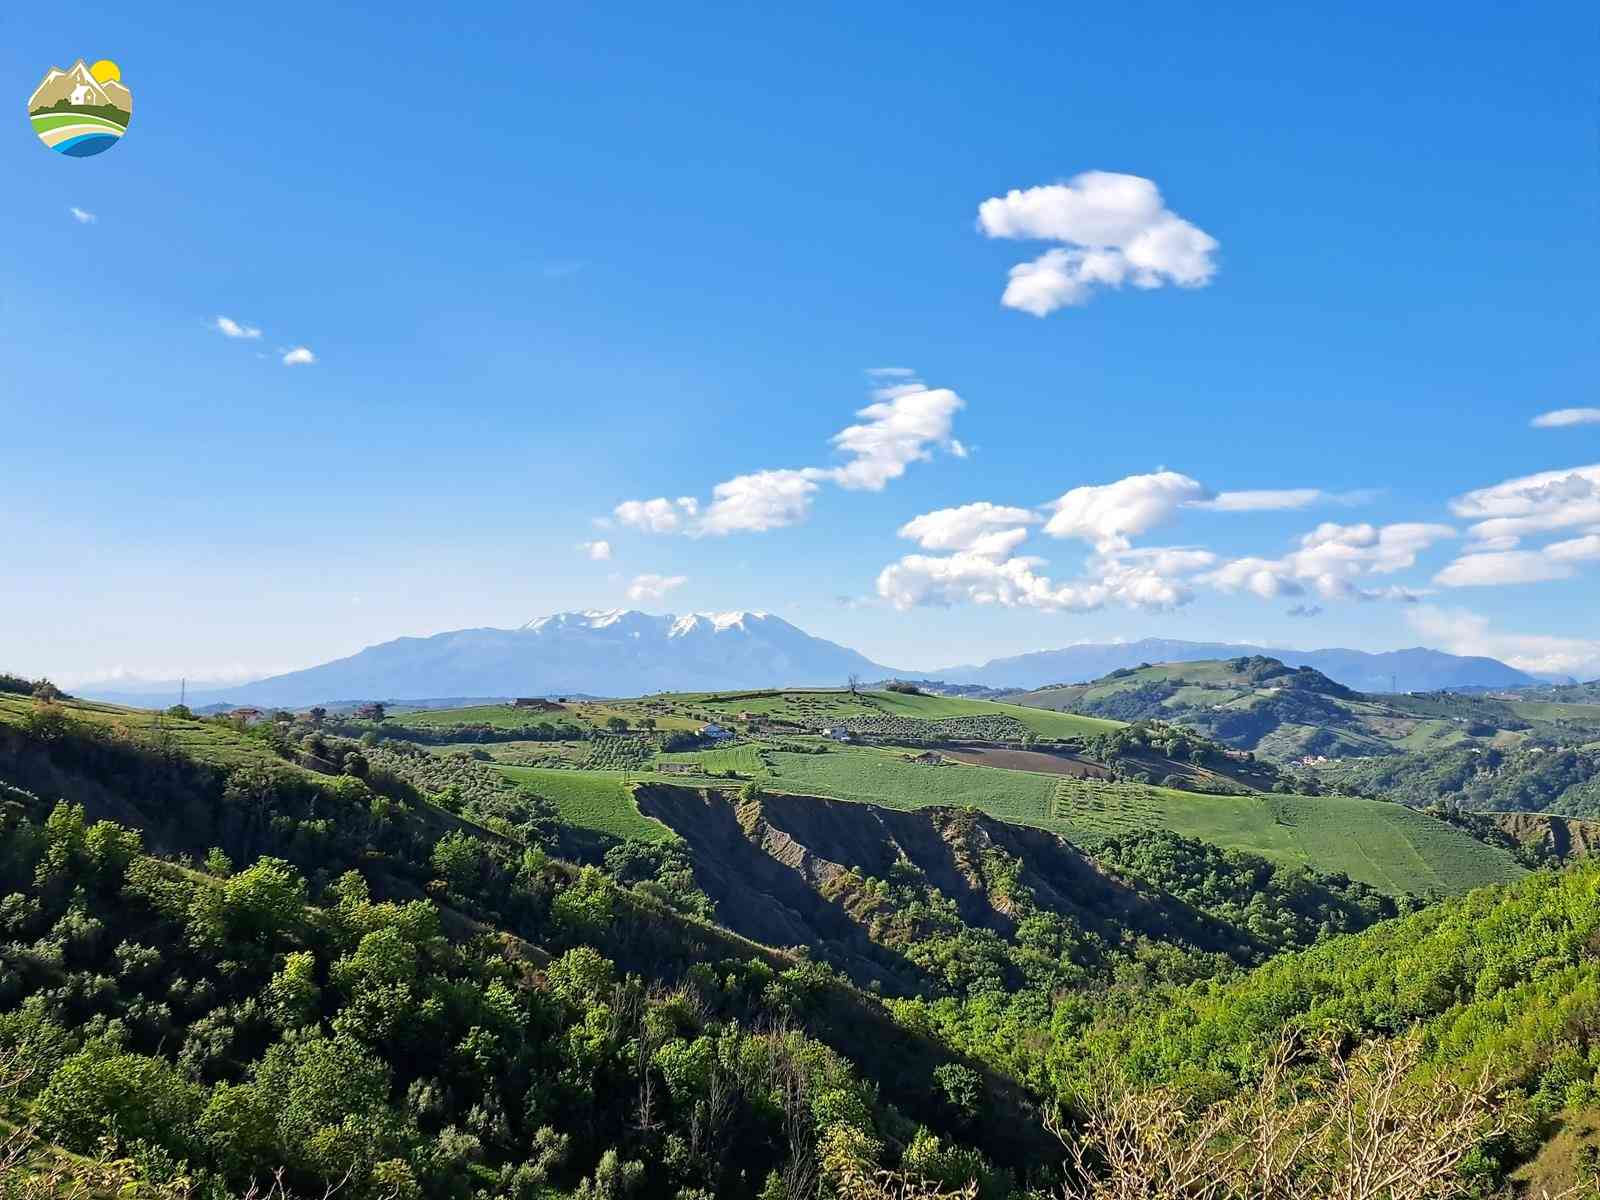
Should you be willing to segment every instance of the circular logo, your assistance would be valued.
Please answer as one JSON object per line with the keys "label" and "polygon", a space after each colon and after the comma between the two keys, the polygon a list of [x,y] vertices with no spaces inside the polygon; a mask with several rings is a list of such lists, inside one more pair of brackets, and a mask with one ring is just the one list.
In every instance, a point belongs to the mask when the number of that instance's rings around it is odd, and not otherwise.
{"label": "circular logo", "polygon": [[90,157],[113,147],[127,131],[133,105],[131,91],[122,81],[119,65],[110,60],[100,60],[87,67],[81,58],[68,71],[52,66],[28,101],[28,115],[34,131],[47,148],[71,157]]}

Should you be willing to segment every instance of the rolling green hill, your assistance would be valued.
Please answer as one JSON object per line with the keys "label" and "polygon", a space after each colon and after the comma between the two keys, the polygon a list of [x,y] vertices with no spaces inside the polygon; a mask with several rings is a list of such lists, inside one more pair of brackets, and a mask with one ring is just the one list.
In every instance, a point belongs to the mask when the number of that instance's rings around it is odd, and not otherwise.
{"label": "rolling green hill", "polygon": [[1289,668],[1277,660],[1261,657],[1149,665],[1118,671],[1092,683],[1048,688],[1011,696],[1019,704],[1128,721],[1152,719],[1179,723],[1227,745],[1250,750],[1277,763],[1303,759],[1366,757],[1462,747],[1509,750],[1536,740],[1567,740],[1600,737],[1600,706],[1503,699],[1491,696],[1438,693],[1419,695],[1364,695],[1335,683],[1311,668]]}

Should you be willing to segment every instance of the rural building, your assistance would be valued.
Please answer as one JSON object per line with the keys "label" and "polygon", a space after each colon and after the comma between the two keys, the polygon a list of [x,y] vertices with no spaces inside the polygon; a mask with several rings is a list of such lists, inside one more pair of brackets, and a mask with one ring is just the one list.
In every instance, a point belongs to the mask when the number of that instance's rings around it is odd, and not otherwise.
{"label": "rural building", "polygon": [[704,726],[698,731],[701,737],[715,741],[727,740],[732,738],[736,735],[731,731],[713,723]]}
{"label": "rural building", "polygon": [[547,700],[540,698],[518,697],[513,700],[513,708],[530,708],[542,711],[557,711],[560,706]]}
{"label": "rural building", "polygon": [[228,712],[228,717],[249,724],[253,724],[261,720],[264,715],[260,709],[252,707],[239,707]]}
{"label": "rural building", "polygon": [[924,765],[942,765],[945,761],[941,755],[932,751],[926,751],[913,756],[908,755],[907,760],[915,764]]}
{"label": "rural building", "polygon": [[698,762],[666,762],[659,765],[659,771],[666,775],[699,775],[705,773],[702,764]]}
{"label": "rural building", "polygon": [[821,730],[822,735],[837,742],[848,743],[853,739],[849,730],[842,726],[829,726]]}

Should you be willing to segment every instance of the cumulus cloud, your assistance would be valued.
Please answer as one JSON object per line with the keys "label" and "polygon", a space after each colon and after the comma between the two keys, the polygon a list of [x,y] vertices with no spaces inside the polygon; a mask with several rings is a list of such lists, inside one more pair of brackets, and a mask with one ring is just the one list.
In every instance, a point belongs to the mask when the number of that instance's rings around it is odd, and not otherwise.
{"label": "cumulus cloud", "polygon": [[1465,610],[1422,605],[1407,613],[1407,621],[1416,632],[1431,643],[1451,653],[1495,657],[1523,671],[1590,678],[1600,676],[1600,640],[1496,632],[1487,617]]}
{"label": "cumulus cloud", "polygon": [[1558,428],[1590,424],[1600,424],[1600,407],[1578,407],[1550,411],[1534,417],[1530,423],[1533,428]]}
{"label": "cumulus cloud", "polygon": [[1130,536],[1139,535],[1168,522],[1183,505],[1210,498],[1207,489],[1196,480],[1176,472],[1162,471],[1150,474],[1129,476],[1110,484],[1082,486],[1071,489],[1049,505],[1054,511],[1044,527],[1046,533],[1057,538],[1075,538],[1088,542],[1104,553],[1128,548]]}
{"label": "cumulus cloud", "polygon": [[73,219],[80,224],[89,224],[97,222],[97,215],[77,206],[71,206],[68,210]]}
{"label": "cumulus cloud", "polygon": [[1034,260],[1012,267],[1001,304],[1042,317],[1061,308],[1085,304],[1099,288],[1129,285],[1148,290],[1171,284],[1192,288],[1206,285],[1215,273],[1217,240],[1167,208],[1155,183],[1140,176],[1089,170],[1064,183],[1014,190],[980,203],[977,226],[988,237],[1061,242]]}
{"label": "cumulus cloud", "polygon": [[915,541],[926,550],[953,550],[968,549],[981,539],[992,537],[996,533],[1013,533],[1017,527],[1035,524],[1040,518],[1029,509],[986,502],[976,502],[961,506],[938,510],[921,515],[903,525],[898,531],[900,536]]}
{"label": "cumulus cloud", "polygon": [[691,497],[681,497],[674,501],[662,497],[643,501],[626,501],[616,506],[613,512],[616,521],[625,526],[652,533],[674,533],[680,531],[697,516],[699,509],[698,501]]}
{"label": "cumulus cloud", "polygon": [[609,541],[603,540],[595,540],[581,543],[580,548],[591,561],[609,561],[612,556],[612,547]]}
{"label": "cumulus cloud", "polygon": [[686,583],[688,578],[681,575],[667,576],[651,573],[636,575],[627,588],[628,600],[638,603],[659,603],[672,591]]}
{"label": "cumulus cloud", "polygon": [[1286,615],[1295,618],[1309,619],[1320,615],[1324,610],[1320,605],[1303,603],[1292,606],[1286,611]]}
{"label": "cumulus cloud", "polygon": [[1132,477],[1140,482],[1125,488],[1115,484],[1071,491],[1055,505],[1059,536],[1081,538],[1096,546],[1081,578],[1060,583],[1044,573],[1045,559],[1017,553],[1039,516],[1026,508],[979,502],[923,514],[902,525],[898,533],[927,550],[946,550],[951,554],[910,554],[883,568],[877,582],[878,595],[899,609],[967,603],[1059,611],[1088,611],[1114,604],[1150,609],[1176,608],[1193,598],[1185,578],[1216,563],[1212,553],[1192,547],[1130,547],[1126,536],[1149,528],[1165,517],[1164,500],[1152,504],[1149,499],[1187,493],[1187,487],[1149,480],[1156,477]]}
{"label": "cumulus cloud", "polygon": [[623,525],[653,533],[680,533],[697,536],[767,531],[804,522],[817,492],[825,483],[847,490],[880,491],[907,471],[912,463],[929,460],[940,449],[964,458],[966,450],[953,435],[953,421],[964,402],[950,389],[931,389],[906,374],[905,368],[875,368],[870,372],[880,381],[872,392],[872,403],[857,412],[858,420],[829,439],[844,460],[840,465],[766,469],[739,475],[713,486],[710,503],[702,507],[695,498],[632,500],[617,505],[612,514]]}
{"label": "cumulus cloud", "polygon": [[722,535],[738,532],[762,532],[801,523],[808,515],[813,496],[818,489],[819,474],[813,469],[771,469],[735,477],[716,485],[704,516],[691,530],[696,533]]}
{"label": "cumulus cloud", "polygon": [[291,349],[284,353],[282,361],[285,366],[309,365],[314,364],[317,360],[313,352],[305,346],[300,346]]}
{"label": "cumulus cloud", "polygon": [[226,316],[217,316],[214,323],[214,328],[228,338],[252,340],[261,338],[261,330],[236,321]]}
{"label": "cumulus cloud", "polygon": [[1300,595],[1309,590],[1326,600],[1416,599],[1418,592],[1397,586],[1373,587],[1363,584],[1364,577],[1394,573],[1414,565],[1419,554],[1440,541],[1455,536],[1455,529],[1446,525],[1402,522],[1379,527],[1368,523],[1349,525],[1326,522],[1301,537],[1299,548],[1280,558],[1243,557],[1229,561],[1210,573],[1204,580],[1225,592],[1248,592],[1264,599]]}

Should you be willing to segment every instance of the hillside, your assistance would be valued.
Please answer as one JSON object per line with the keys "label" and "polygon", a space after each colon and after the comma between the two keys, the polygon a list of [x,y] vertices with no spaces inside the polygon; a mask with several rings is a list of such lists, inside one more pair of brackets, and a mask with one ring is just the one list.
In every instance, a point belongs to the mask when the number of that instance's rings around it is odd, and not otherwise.
{"label": "hillside", "polygon": [[1491,658],[1458,656],[1423,648],[1376,653],[1344,649],[1299,650],[1239,644],[1194,642],[1148,638],[1124,643],[1086,644],[992,660],[982,665],[952,667],[926,674],[954,683],[1027,690],[1054,684],[1088,681],[1141,663],[1207,661],[1259,656],[1272,658],[1296,667],[1309,667],[1348,687],[1364,692],[1419,691],[1473,687],[1500,688],[1538,683],[1532,676]]}
{"label": "hillside", "polygon": [[[1052,1180],[1059,1154],[1039,1114],[1120,1029],[1117,1013],[1172,1003],[1193,980],[1252,980],[1294,951],[1340,946],[1338,934],[1384,928],[1418,901],[1383,893],[1449,891],[1521,873],[1509,855],[1427,815],[1376,801],[1260,794],[1210,795],[1073,774],[937,762],[884,745],[835,745],[798,733],[665,754],[652,770],[515,769],[369,731],[352,741],[309,716],[251,723],[0,697],[0,882],[10,943],[0,949],[0,1118],[31,1121],[48,1155],[93,1150],[104,1134],[132,1152],[120,1170],[152,1187],[173,1155],[213,1186],[237,1189],[281,1166],[288,1186],[309,1193],[347,1176],[356,1194],[378,1200],[396,1180],[418,1200],[485,1194],[601,1196],[768,1198],[799,1155],[844,1195],[858,1178],[897,1188],[932,1179],[999,1200]],[[652,838],[601,837],[563,820],[567,804],[630,811]],[[994,715],[894,693],[896,722],[985,721]],[[659,775],[661,764],[695,752],[750,779],[685,783]],[[759,699],[700,696],[617,702],[680,711]],[[832,693],[820,703],[879,722],[878,697]],[[1128,727],[1098,724],[1079,748],[1124,738]],[[15,1081],[6,1067],[20,1053],[48,1068]],[[1027,753],[1093,765],[1040,738]],[[792,711],[807,694],[765,697],[774,711]],[[560,799],[540,793],[554,779],[579,789]]]}
{"label": "hillside", "polygon": [[[271,743],[215,722],[172,721],[159,733],[123,725],[113,712],[66,703],[0,711],[0,882],[19,895],[3,919],[34,948],[7,947],[0,1003],[0,1055],[28,1053],[35,1068],[0,1106],[34,1114],[41,1131],[72,1151],[94,1150],[103,1131],[144,1137],[139,1170],[180,1154],[220,1185],[238,1186],[284,1165],[291,1185],[311,1190],[350,1172],[366,1195],[396,1177],[427,1195],[454,1195],[472,1180],[506,1192],[644,1170],[651,1140],[629,1132],[646,1095],[655,1139],[670,1133],[686,1150],[653,1178],[707,1183],[719,1195],[754,1195],[796,1138],[820,1138],[837,1121],[907,1140],[918,1127],[980,1141],[996,1163],[1023,1166],[1050,1150],[1016,1085],[966,1067],[953,1076],[982,1096],[981,1111],[951,1110],[934,1075],[960,1061],[925,1035],[898,1027],[878,1003],[802,957],[759,945],[676,909],[696,902],[648,859],[580,870],[547,856],[499,794],[469,794],[459,816],[430,804],[412,787],[345,751],[345,773],[332,775],[262,758]],[[800,1096],[834,1098],[799,1130],[760,1102],[787,1070]],[[104,978],[93,998],[68,1008],[18,1009],[18,1000],[82,978]],[[693,1132],[707,1080],[723,1091],[717,1125]],[[84,1020],[124,1020],[126,1032],[103,1044]]]}
{"label": "hillside", "polygon": [[[1345,875],[1392,895],[1450,893],[1513,877],[1519,869],[1507,844],[1487,845],[1455,827],[1397,805],[1343,796],[1296,796],[1289,780],[1269,764],[1249,761],[1174,726],[1125,726],[1115,721],[996,702],[905,693],[823,690],[658,695],[537,713],[509,708],[401,714],[379,723],[330,721],[329,727],[351,736],[409,740],[436,756],[474,758],[553,805],[563,820],[602,839],[662,840],[669,828],[636,804],[630,785],[650,781],[736,789],[746,783],[768,793],[840,800],[905,811],[941,806],[968,807],[1006,821],[1049,831],[1089,847],[1112,837],[1163,830],[1292,866]],[[511,723],[548,720],[572,734],[585,711],[590,717],[581,737],[558,737]],[[709,744],[682,731],[712,721],[738,736]],[[847,743],[818,735],[823,728],[846,732]],[[626,729],[607,728],[596,720],[602,713]]]}
{"label": "hillside", "polygon": [[1350,758],[1467,747],[1508,750],[1536,740],[1568,741],[1600,736],[1600,707],[1504,699],[1476,694],[1365,695],[1346,687],[1307,667],[1292,668],[1274,659],[1257,656],[1212,661],[1147,664],[1120,670],[1092,683],[1053,687],[1007,696],[1018,704],[1131,721],[1152,719],[1175,722],[1228,745],[1253,751],[1278,763],[1307,758]]}

